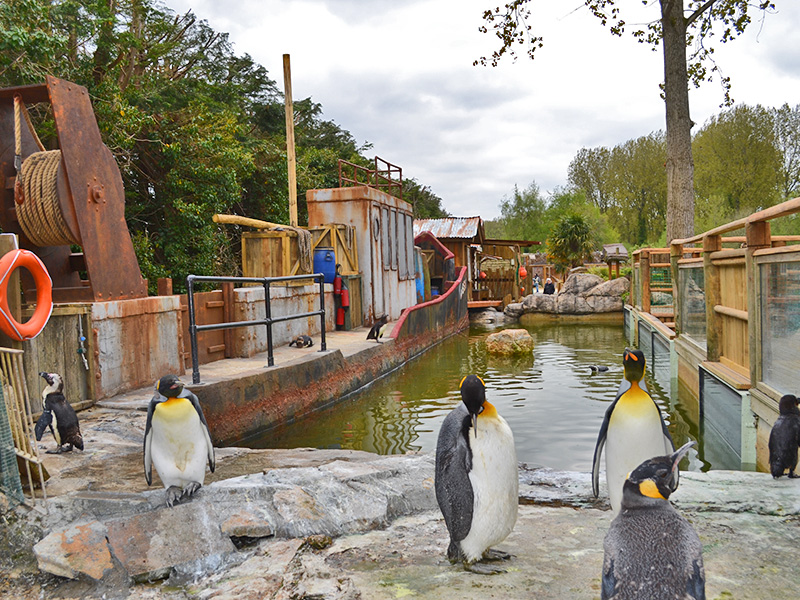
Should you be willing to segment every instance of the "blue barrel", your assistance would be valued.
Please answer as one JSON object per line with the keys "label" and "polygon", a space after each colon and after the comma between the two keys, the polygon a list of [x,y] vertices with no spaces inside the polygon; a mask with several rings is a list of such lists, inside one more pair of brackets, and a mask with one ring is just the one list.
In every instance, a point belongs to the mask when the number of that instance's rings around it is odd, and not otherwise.
{"label": "blue barrel", "polygon": [[324,283],[333,283],[336,274],[334,249],[330,247],[317,247],[314,251],[313,267],[314,273],[324,273]]}

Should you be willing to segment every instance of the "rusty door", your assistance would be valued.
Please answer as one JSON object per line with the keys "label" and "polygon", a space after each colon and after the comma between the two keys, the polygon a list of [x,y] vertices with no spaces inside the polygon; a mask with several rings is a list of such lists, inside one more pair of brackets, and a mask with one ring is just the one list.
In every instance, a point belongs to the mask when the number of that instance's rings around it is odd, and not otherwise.
{"label": "rusty door", "polygon": [[[231,289],[229,294],[224,294],[222,290],[195,293],[194,297],[196,314],[195,321],[197,325],[217,324],[232,321],[233,295]],[[225,358],[230,355],[232,347],[229,340],[233,330],[227,329],[198,332],[198,364],[204,364]],[[183,343],[182,353],[185,368],[192,369],[191,340],[189,331],[188,298],[186,294],[182,294],[180,298],[181,304],[181,323]]]}

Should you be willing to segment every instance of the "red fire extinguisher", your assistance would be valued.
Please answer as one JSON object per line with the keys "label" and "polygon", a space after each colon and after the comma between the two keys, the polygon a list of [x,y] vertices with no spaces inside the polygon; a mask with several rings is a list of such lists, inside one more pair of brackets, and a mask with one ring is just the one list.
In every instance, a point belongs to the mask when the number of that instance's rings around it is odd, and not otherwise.
{"label": "red fire extinguisher", "polygon": [[342,290],[342,278],[337,274],[334,278],[333,283],[333,287],[334,295],[338,296],[339,295],[341,294]]}
{"label": "red fire extinguisher", "polygon": [[341,306],[347,309],[350,305],[349,294],[349,289],[345,286],[341,291]]}

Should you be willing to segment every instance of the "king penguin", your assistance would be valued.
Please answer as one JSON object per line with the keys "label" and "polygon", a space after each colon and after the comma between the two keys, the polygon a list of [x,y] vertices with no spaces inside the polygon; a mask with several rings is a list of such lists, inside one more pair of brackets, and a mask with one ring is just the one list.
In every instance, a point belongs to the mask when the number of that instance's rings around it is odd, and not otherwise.
{"label": "king penguin", "polygon": [[152,481],[152,466],[154,465],[166,489],[166,504],[170,507],[182,497],[189,497],[201,487],[204,481],[206,461],[212,473],[215,468],[215,457],[207,423],[197,397],[190,390],[185,390],[182,382],[174,375],[166,375],[157,382],[156,393],[149,403],[144,440],[144,467],[146,480],[149,486]]}
{"label": "king penguin", "polygon": [[672,454],[646,460],[631,473],[625,482],[622,495],[622,510],[612,522],[604,541],[604,559],[601,586],[601,600],[705,600],[705,580],[701,542],[696,532],[686,519],[676,511],[668,499],[678,482],[678,463],[695,442],[691,441]]}
{"label": "king penguin", "polygon": [[800,402],[793,394],[783,395],[779,403],[779,416],[771,430],[768,443],[769,451],[769,461],[771,474],[775,478],[781,477],[788,468],[788,478],[800,478],[795,472],[798,461],[798,448],[800,444],[800,410],[797,406]]}
{"label": "king penguin", "polygon": [[450,536],[447,555],[451,562],[461,561],[467,569],[480,574],[501,573],[505,570],[478,561],[509,559],[512,555],[489,548],[505,540],[516,523],[518,507],[518,469],[513,434],[507,423],[486,399],[484,381],[476,375],[468,375],[459,383],[462,401],[443,421],[437,441],[435,472],[435,494]]}
{"label": "king penguin", "polygon": [[58,454],[71,451],[75,447],[83,451],[84,444],[76,412],[66,399],[63,393],[63,378],[57,373],[40,372],[39,374],[48,384],[42,392],[43,410],[35,426],[34,432],[37,441],[41,440],[45,430],[49,427],[57,444],[57,448],[53,450],[46,450],[47,454]]}
{"label": "king penguin", "polygon": [[626,349],[623,356],[624,377],[626,385],[620,386],[617,396],[606,412],[598,437],[593,459],[592,486],[595,498],[599,495],[599,480],[600,458],[605,445],[606,463],[606,477],[611,507],[615,514],[619,512],[621,501],[623,484],[627,475],[643,461],[654,456],[660,456],[674,451],[674,445],[658,406],[642,385],[646,363],[643,351]]}

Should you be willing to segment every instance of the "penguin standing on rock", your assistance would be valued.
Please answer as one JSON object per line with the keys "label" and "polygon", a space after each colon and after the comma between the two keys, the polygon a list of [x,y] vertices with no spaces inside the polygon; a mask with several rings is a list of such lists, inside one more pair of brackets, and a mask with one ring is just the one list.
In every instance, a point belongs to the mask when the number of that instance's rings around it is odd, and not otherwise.
{"label": "penguin standing on rock", "polygon": [[782,397],[779,403],[779,416],[772,428],[769,439],[769,461],[771,474],[775,478],[780,478],[786,469],[790,470],[787,477],[792,478],[800,477],[795,471],[798,461],[798,448],[800,444],[800,410],[798,406],[800,402],[796,396],[788,394]]}
{"label": "penguin standing on rock", "polygon": [[601,586],[601,600],[705,600],[705,580],[701,541],[696,532],[687,520],[675,510],[668,499],[678,482],[678,464],[695,442],[691,441],[672,454],[646,460],[632,472],[625,482],[622,497],[622,510],[613,521],[604,540],[604,559]]}
{"label": "penguin standing on rock", "polygon": [[166,503],[169,508],[181,498],[189,497],[201,487],[204,481],[206,461],[212,473],[215,468],[215,457],[207,423],[197,397],[190,390],[185,390],[182,382],[174,375],[166,375],[157,382],[156,393],[149,403],[144,440],[144,470],[148,485],[152,484],[152,465],[156,469],[166,489]]}
{"label": "penguin standing on rock", "polygon": [[374,339],[376,342],[381,343],[381,339],[384,335],[388,329],[389,324],[387,315],[383,315],[374,323],[367,335],[367,340]]}
{"label": "penguin standing on rock", "polygon": [[42,392],[43,404],[43,411],[36,424],[34,430],[36,440],[40,441],[45,431],[49,427],[58,445],[56,449],[45,451],[49,454],[57,454],[71,451],[74,446],[81,450],[85,449],[76,412],[66,399],[63,393],[63,380],[60,374],[41,372],[39,374],[48,384]]}
{"label": "penguin standing on rock", "polygon": [[606,412],[598,437],[593,459],[592,486],[595,498],[599,496],[599,480],[600,458],[605,446],[606,462],[606,477],[611,507],[615,514],[620,510],[623,485],[627,475],[643,461],[654,456],[660,456],[674,451],[674,444],[657,404],[642,386],[646,363],[642,350],[631,350],[626,348],[623,356],[624,378],[630,385],[625,389],[621,386],[617,396]]}
{"label": "penguin standing on rock", "polygon": [[480,574],[500,573],[504,570],[480,561],[509,559],[512,555],[489,548],[503,541],[511,532],[516,522],[518,507],[518,470],[513,434],[507,423],[486,399],[484,381],[476,375],[469,375],[461,381],[460,389],[463,402],[447,415],[442,424],[437,441],[435,472],[435,494],[450,536],[447,555],[451,562],[461,561],[467,569]]}

